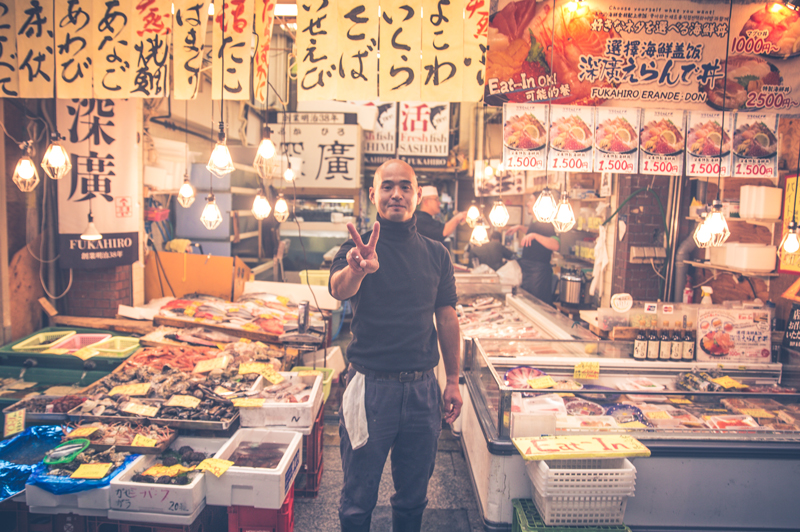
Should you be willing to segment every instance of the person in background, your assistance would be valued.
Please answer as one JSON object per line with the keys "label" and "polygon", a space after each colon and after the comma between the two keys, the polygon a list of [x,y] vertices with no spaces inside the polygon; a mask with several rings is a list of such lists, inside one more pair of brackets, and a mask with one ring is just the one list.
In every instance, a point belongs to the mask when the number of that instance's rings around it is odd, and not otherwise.
{"label": "person in background", "polygon": [[[343,244],[332,262],[328,291],[338,300],[350,299],[353,309],[351,328],[353,338],[346,351],[350,362],[340,416],[340,450],[344,477],[339,509],[341,528],[344,532],[368,532],[385,462],[390,451],[395,494],[391,497],[393,532],[419,532],[427,499],[427,484],[433,472],[443,417],[449,423],[458,418],[462,403],[458,385],[459,327],[455,307],[457,298],[453,267],[448,250],[442,244],[421,236],[416,229],[414,210],[421,197],[414,170],[405,162],[395,159],[380,165],[368,195],[379,213],[371,232],[359,235],[352,223],[347,225],[352,238]],[[437,337],[445,367],[447,384],[442,394],[433,371],[439,360]]]}
{"label": "person in background", "polygon": [[486,264],[494,270],[498,270],[506,261],[512,259],[516,256],[513,251],[503,245],[501,241],[502,237],[501,233],[494,231],[490,237],[490,242],[480,246],[469,245],[469,254],[470,262],[474,264],[476,260],[480,264]]}
{"label": "person in background", "polygon": [[[551,255],[553,251],[558,251],[560,246],[560,239],[557,235],[552,224],[539,222],[534,219],[529,226],[520,225],[514,226],[508,229],[506,234],[518,233],[522,237],[520,243],[523,248],[522,256],[519,262],[523,277],[521,287],[534,296],[546,303],[552,304],[553,298]],[[528,212],[532,210],[536,197],[532,195],[527,202]]]}
{"label": "person in background", "polygon": [[461,213],[454,213],[453,217],[446,223],[439,222],[435,217],[439,215],[441,211],[441,203],[438,192],[435,186],[421,186],[422,200],[416,214],[417,221],[416,225],[418,233],[431,239],[443,243],[445,238],[452,234],[460,223],[464,221],[466,217],[466,211]]}

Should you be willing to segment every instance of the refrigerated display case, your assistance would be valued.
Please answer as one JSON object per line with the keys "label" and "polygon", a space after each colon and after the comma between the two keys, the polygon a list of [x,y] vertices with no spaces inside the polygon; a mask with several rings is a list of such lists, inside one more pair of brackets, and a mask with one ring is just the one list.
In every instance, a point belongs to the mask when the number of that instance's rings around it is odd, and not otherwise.
{"label": "refrigerated display case", "polygon": [[[651,457],[631,459],[637,470],[635,496],[628,501],[624,522],[635,530],[796,530],[800,511],[793,498],[800,484],[800,395],[774,386],[781,380],[781,364],[727,364],[662,361],[639,361],[631,358],[634,343],[608,341],[477,338],[464,353],[464,376],[468,397],[462,410],[462,446],[470,469],[486,530],[510,530],[512,519],[512,499],[532,497],[532,489],[523,460],[509,437],[516,411],[542,413],[551,424],[555,415],[555,435],[610,433],[631,434],[651,449]],[[757,391],[688,391],[676,386],[680,375],[719,372]],[[525,378],[538,372],[551,376],[561,389],[535,390],[524,387]],[[598,361],[598,379],[575,379],[576,364]]]}

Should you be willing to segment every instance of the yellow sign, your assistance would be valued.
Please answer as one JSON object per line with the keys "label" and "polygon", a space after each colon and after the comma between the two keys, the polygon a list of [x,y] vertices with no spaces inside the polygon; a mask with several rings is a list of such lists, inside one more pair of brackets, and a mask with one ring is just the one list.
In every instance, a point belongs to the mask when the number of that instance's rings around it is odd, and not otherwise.
{"label": "yellow sign", "polygon": [[252,332],[257,332],[261,330],[261,328],[257,325],[253,323],[246,323],[242,325],[242,329]]}
{"label": "yellow sign", "polygon": [[77,479],[101,479],[105,477],[113,466],[113,463],[102,463],[98,464],[81,464],[76,471],[72,474],[70,478]]}
{"label": "yellow sign", "polygon": [[657,410],[655,411],[649,411],[644,413],[647,418],[653,420],[665,420],[673,418],[668,412],[661,410]]}
{"label": "yellow sign", "polygon": [[207,373],[216,369],[223,369],[227,368],[231,358],[227,355],[223,355],[222,357],[210,358],[206,360],[202,360],[196,364],[191,373]]}
{"label": "yellow sign", "polygon": [[171,397],[165,404],[165,406],[174,407],[192,408],[196,408],[201,403],[201,399],[193,396],[181,395],[176,395]]}
{"label": "yellow sign", "polygon": [[222,386],[218,386],[212,391],[216,394],[222,396],[231,395],[235,393],[237,393],[226,388]]}
{"label": "yellow sign", "polygon": [[755,408],[753,409],[738,409],[739,413],[744,415],[748,415],[754,418],[774,418],[775,416],[774,414],[764,409],[760,408]]}
{"label": "yellow sign", "polygon": [[146,396],[150,389],[150,383],[138,383],[136,384],[132,384],[116,386],[109,392],[109,396],[121,395],[132,396]]}
{"label": "yellow sign", "polygon": [[73,352],[72,355],[84,361],[97,355],[100,352],[90,347],[85,348],[79,349]]}
{"label": "yellow sign", "polygon": [[15,390],[24,390],[36,386],[36,382],[17,381],[7,387],[8,389]]}
{"label": "yellow sign", "polygon": [[279,384],[285,380],[284,376],[274,371],[270,372],[262,373],[262,376],[272,384]]}
{"label": "yellow sign", "polygon": [[545,389],[550,388],[556,385],[556,383],[551,376],[547,375],[529,379],[527,381],[529,386],[533,389]]}
{"label": "yellow sign", "polygon": [[157,440],[140,435],[142,434],[137,434],[132,441],[131,446],[136,447],[156,447],[157,443]]}
{"label": "yellow sign", "polygon": [[219,477],[227,471],[234,463],[234,462],[226,460],[211,458],[207,458],[200,463],[196,468],[198,470],[203,470],[208,471]]}
{"label": "yellow sign", "polygon": [[5,416],[4,433],[5,438],[23,431],[25,428],[25,416],[26,412],[24,408],[16,411],[7,413]]}
{"label": "yellow sign", "polygon": [[233,398],[232,401],[234,406],[239,408],[246,407],[262,407],[265,402],[265,398]]}
{"label": "yellow sign", "polygon": [[728,376],[724,376],[719,378],[713,379],[713,383],[714,382],[727,389],[736,388],[748,388],[748,386],[743,384]]}
{"label": "yellow sign", "polygon": [[122,409],[122,411],[128,413],[148,417],[152,417],[156,416],[159,410],[159,406],[151,406],[137,403],[129,402]]}
{"label": "yellow sign", "polygon": [[684,398],[678,397],[669,397],[669,401],[676,404],[691,404],[693,403],[689,400]]}
{"label": "yellow sign", "polygon": [[248,362],[240,364],[238,373],[241,374],[255,373],[262,374],[267,371],[268,364],[261,362]]}
{"label": "yellow sign", "polygon": [[578,379],[599,379],[600,369],[599,362],[587,362],[581,362],[575,365],[574,370],[573,378]]}
{"label": "yellow sign", "polygon": [[195,471],[195,468],[182,466],[181,464],[176,464],[169,467],[161,465],[153,466],[143,472],[142,475],[157,476],[168,476],[173,477],[185,472]]}
{"label": "yellow sign", "polygon": [[576,435],[574,436],[553,436],[512,438],[513,443],[525,460],[542,460],[588,458],[650,457],[650,450],[636,439],[628,435]]}
{"label": "yellow sign", "polygon": [[86,438],[90,436],[96,432],[100,428],[96,426],[86,426],[84,427],[79,427],[70,432],[67,436],[69,439],[78,438]]}

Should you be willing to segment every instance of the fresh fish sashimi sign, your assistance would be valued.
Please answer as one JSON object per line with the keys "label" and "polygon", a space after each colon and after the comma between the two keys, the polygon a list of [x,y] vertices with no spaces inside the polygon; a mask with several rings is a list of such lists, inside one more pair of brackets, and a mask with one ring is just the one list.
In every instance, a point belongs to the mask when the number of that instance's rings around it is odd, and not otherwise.
{"label": "fresh fish sashimi sign", "polygon": [[[487,53],[485,99],[491,106],[508,102],[546,102],[575,105],[666,108],[675,105],[687,110],[726,110],[777,112],[793,112],[800,106],[800,14],[776,2],[733,3],[732,11],[730,2],[679,0],[667,3],[645,2],[634,0],[599,0],[540,2],[533,0],[500,0],[493,10],[489,27],[489,49]],[[728,38],[731,46],[726,54]]]}

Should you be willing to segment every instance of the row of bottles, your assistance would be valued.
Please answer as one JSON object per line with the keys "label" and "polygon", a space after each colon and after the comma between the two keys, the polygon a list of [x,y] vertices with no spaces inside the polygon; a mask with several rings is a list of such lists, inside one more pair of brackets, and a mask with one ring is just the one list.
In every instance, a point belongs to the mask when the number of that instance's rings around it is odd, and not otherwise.
{"label": "row of bottles", "polygon": [[653,328],[638,328],[635,340],[633,358],[640,360],[667,360],[688,362],[694,360],[696,340],[694,330],[683,330],[676,326],[674,329],[669,328],[669,322],[665,322],[660,332]]}

